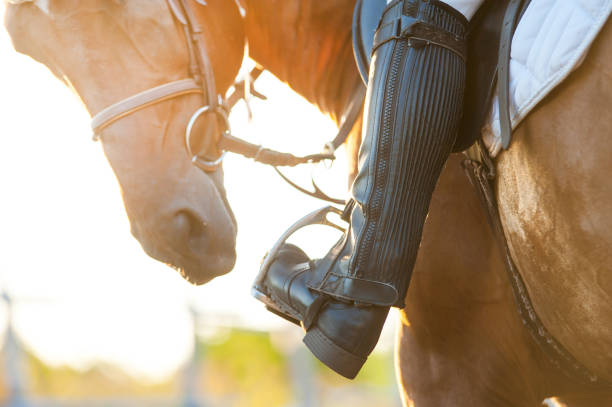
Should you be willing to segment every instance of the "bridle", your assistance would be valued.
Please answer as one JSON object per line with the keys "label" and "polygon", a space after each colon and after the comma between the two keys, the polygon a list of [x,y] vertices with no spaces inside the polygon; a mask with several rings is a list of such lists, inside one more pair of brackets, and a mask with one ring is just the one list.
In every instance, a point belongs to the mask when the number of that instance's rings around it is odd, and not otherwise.
{"label": "bridle", "polygon": [[[365,86],[356,86],[348,106],[343,113],[338,132],[334,139],[324,145],[321,153],[302,156],[281,152],[248,142],[232,135],[228,117],[231,110],[237,102],[251,94],[250,85],[263,72],[263,68],[257,66],[247,75],[247,79],[234,84],[234,91],[228,98],[224,98],[217,92],[214,74],[205,43],[202,29],[193,14],[189,2],[194,1],[203,6],[207,6],[206,0],[166,0],[175,20],[179,22],[184,32],[189,56],[189,78],[174,81],[142,91],[104,108],[92,117],[91,124],[94,142],[101,139],[103,130],[112,124],[134,113],[156,104],[190,94],[202,94],[202,106],[194,112],[186,126],[185,135],[185,147],[194,165],[206,172],[214,172],[219,168],[228,152],[239,154],[258,162],[273,166],[277,173],[293,187],[310,196],[337,204],[344,204],[345,200],[331,198],[320,190],[313,180],[314,192],[299,186],[283,174],[277,167],[282,166],[294,166],[306,163],[313,163],[335,159],[335,151],[345,142],[360,116],[364,102],[366,90]],[[219,157],[213,160],[206,159],[203,151],[194,151],[192,143],[192,135],[197,118],[205,114],[214,114],[220,121],[222,128],[216,146],[221,153]],[[241,0],[233,1],[244,19],[246,10]],[[37,0],[5,0],[13,4],[32,3]],[[253,90],[253,96],[265,99],[263,95]]]}
{"label": "bridle", "polygon": [[146,90],[122,100],[100,111],[92,118],[91,125],[94,135],[94,140],[98,140],[102,130],[117,121],[147,107],[172,99],[191,94],[202,94],[203,107],[197,110],[190,119],[185,136],[185,146],[193,162],[204,171],[211,172],[217,170],[225,155],[224,151],[218,159],[212,161],[206,160],[201,154],[193,152],[191,138],[194,123],[198,117],[205,113],[213,113],[222,118],[221,122],[225,127],[223,133],[231,131],[227,117],[229,109],[222,97],[217,94],[215,78],[205,44],[201,27],[195,18],[187,0],[166,0],[175,20],[183,27],[189,56],[189,78],[171,82]]}
{"label": "bridle", "polygon": [[[188,0],[166,0],[174,17],[181,25],[184,31],[189,55],[189,78],[171,82],[146,90],[122,100],[106,108],[94,115],[91,124],[95,141],[100,139],[102,130],[121,119],[150,106],[189,94],[202,94],[203,104],[190,118],[185,131],[185,147],[194,165],[206,172],[213,172],[217,170],[228,152],[234,152],[263,163],[275,166],[293,166],[304,163],[312,163],[335,158],[332,151],[300,157],[262,147],[232,136],[228,116],[231,109],[240,98],[233,95],[227,99],[218,94],[213,70],[205,44],[202,28],[195,18]],[[215,160],[205,159],[203,151],[194,151],[192,140],[193,129],[198,118],[205,114],[215,114],[223,127],[217,143],[221,155]],[[262,72],[260,68],[250,75],[257,76]],[[206,5],[205,0],[193,0],[202,5]]]}

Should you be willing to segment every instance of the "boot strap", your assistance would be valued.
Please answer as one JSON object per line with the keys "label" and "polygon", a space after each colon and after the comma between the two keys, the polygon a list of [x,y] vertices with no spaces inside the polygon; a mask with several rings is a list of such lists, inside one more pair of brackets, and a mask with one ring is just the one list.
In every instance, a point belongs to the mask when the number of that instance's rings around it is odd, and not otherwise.
{"label": "boot strap", "polygon": [[[424,20],[416,14],[416,10],[411,10],[414,12],[405,13],[406,6],[414,6],[414,4],[402,4],[402,2],[390,3],[384,13],[380,25],[375,34],[372,55],[382,45],[392,40],[409,39],[409,46],[418,48],[422,46],[431,44],[443,47],[453,52],[465,61],[467,53],[467,48],[463,36],[454,34]],[[447,7],[438,6],[441,11],[449,12]],[[468,22],[462,21],[463,25]],[[393,15],[398,16],[393,19]]]}
{"label": "boot strap", "polygon": [[371,280],[367,280],[349,276],[330,273],[326,277],[322,283],[316,286],[312,285],[308,285],[311,290],[339,299],[366,305],[372,305],[385,307],[389,307],[396,303],[398,299],[398,292],[395,287],[389,284]]}
{"label": "boot strap", "polygon": [[302,327],[305,331],[309,331],[312,326],[316,321],[320,312],[327,304],[331,299],[328,295],[322,294],[317,297],[308,307],[301,322]]}

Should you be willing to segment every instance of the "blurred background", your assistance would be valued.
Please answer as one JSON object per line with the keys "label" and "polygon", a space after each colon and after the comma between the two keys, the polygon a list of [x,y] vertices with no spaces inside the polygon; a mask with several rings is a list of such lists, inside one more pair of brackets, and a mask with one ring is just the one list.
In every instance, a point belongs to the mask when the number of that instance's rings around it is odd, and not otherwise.
{"label": "blurred background", "polygon": [[[396,313],[391,313],[381,341],[355,382],[343,379],[317,362],[301,343],[302,331],[268,312],[248,293],[262,257],[286,228],[308,212],[324,205],[291,189],[270,169],[238,156],[229,156],[224,164],[228,194],[239,224],[237,264],[233,272],[202,287],[189,286],[175,271],[147,257],[130,233],[118,185],[98,143],[92,143],[88,115],[78,98],[41,65],[13,51],[7,33],[0,28],[0,346],[0,404],[8,406],[310,406],[400,406],[393,366],[393,347]],[[253,142],[299,154],[315,153],[336,134],[335,124],[266,72],[255,85],[269,100],[252,102],[253,119],[249,121],[246,107],[241,103],[230,117],[234,133]],[[331,196],[346,197],[346,160],[341,150],[333,167],[297,168],[289,173],[307,186],[312,175]],[[322,256],[338,237],[335,231],[316,228],[295,238],[311,256]]]}

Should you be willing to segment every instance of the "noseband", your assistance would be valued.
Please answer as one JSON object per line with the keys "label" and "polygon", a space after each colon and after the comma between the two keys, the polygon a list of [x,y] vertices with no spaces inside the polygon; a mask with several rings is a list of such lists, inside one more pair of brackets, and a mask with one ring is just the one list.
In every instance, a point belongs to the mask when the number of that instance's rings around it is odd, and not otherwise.
{"label": "noseband", "polygon": [[[122,100],[98,112],[92,119],[91,125],[95,140],[99,140],[101,131],[113,123],[142,109],[162,102],[189,94],[202,94],[204,105],[193,114],[187,125],[185,133],[185,146],[194,165],[207,172],[217,171],[227,152],[233,152],[262,163],[277,166],[293,166],[305,163],[311,163],[334,158],[332,151],[300,157],[262,147],[232,136],[228,116],[231,109],[240,98],[233,94],[227,100],[217,93],[214,74],[205,44],[203,32],[193,14],[188,0],[166,0],[174,17],[183,27],[189,53],[189,70],[190,78],[171,82],[146,90]],[[219,118],[223,127],[216,146],[222,153],[220,157],[212,161],[205,159],[203,152],[195,152],[192,147],[192,134],[194,125],[199,117],[205,114],[213,114]],[[252,74],[255,78],[263,71],[257,67]],[[207,5],[203,0],[194,0],[200,4]]]}
{"label": "noseband", "polygon": [[224,119],[222,122],[225,127],[222,133],[229,133],[230,129],[227,115],[229,108],[222,96],[217,94],[215,78],[205,44],[202,29],[193,14],[188,0],[167,0],[174,17],[181,25],[184,31],[189,55],[189,72],[190,78],[171,82],[146,90],[122,100],[102,110],[92,118],[91,126],[94,134],[94,140],[98,140],[102,130],[117,121],[147,107],[188,94],[201,94],[204,106],[196,111],[190,120],[185,136],[185,146],[195,164],[204,171],[211,172],[216,170],[221,163],[225,154],[213,161],[208,161],[203,157],[201,152],[197,153],[192,152],[191,134],[193,125],[198,117],[207,112],[215,113]]}

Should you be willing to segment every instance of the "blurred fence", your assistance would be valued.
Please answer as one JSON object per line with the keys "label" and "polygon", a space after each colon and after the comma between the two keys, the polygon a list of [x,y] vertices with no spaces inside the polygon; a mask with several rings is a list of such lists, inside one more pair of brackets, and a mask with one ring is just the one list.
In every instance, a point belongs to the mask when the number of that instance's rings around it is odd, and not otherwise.
{"label": "blurred fence", "polygon": [[401,406],[395,383],[391,350],[374,354],[356,381],[344,380],[316,361],[302,344],[300,329],[292,326],[271,332],[266,332],[240,327],[238,321],[230,315],[202,315],[192,309],[195,338],[192,354],[182,368],[160,383],[144,383],[112,366],[95,366],[85,372],[67,367],[49,367],[23,345],[12,325],[12,298],[4,294],[8,315],[2,354],[3,365],[1,398],[4,406],[17,407],[87,406],[121,407],[126,406],[229,407],[306,407],[359,406],[397,407]]}

